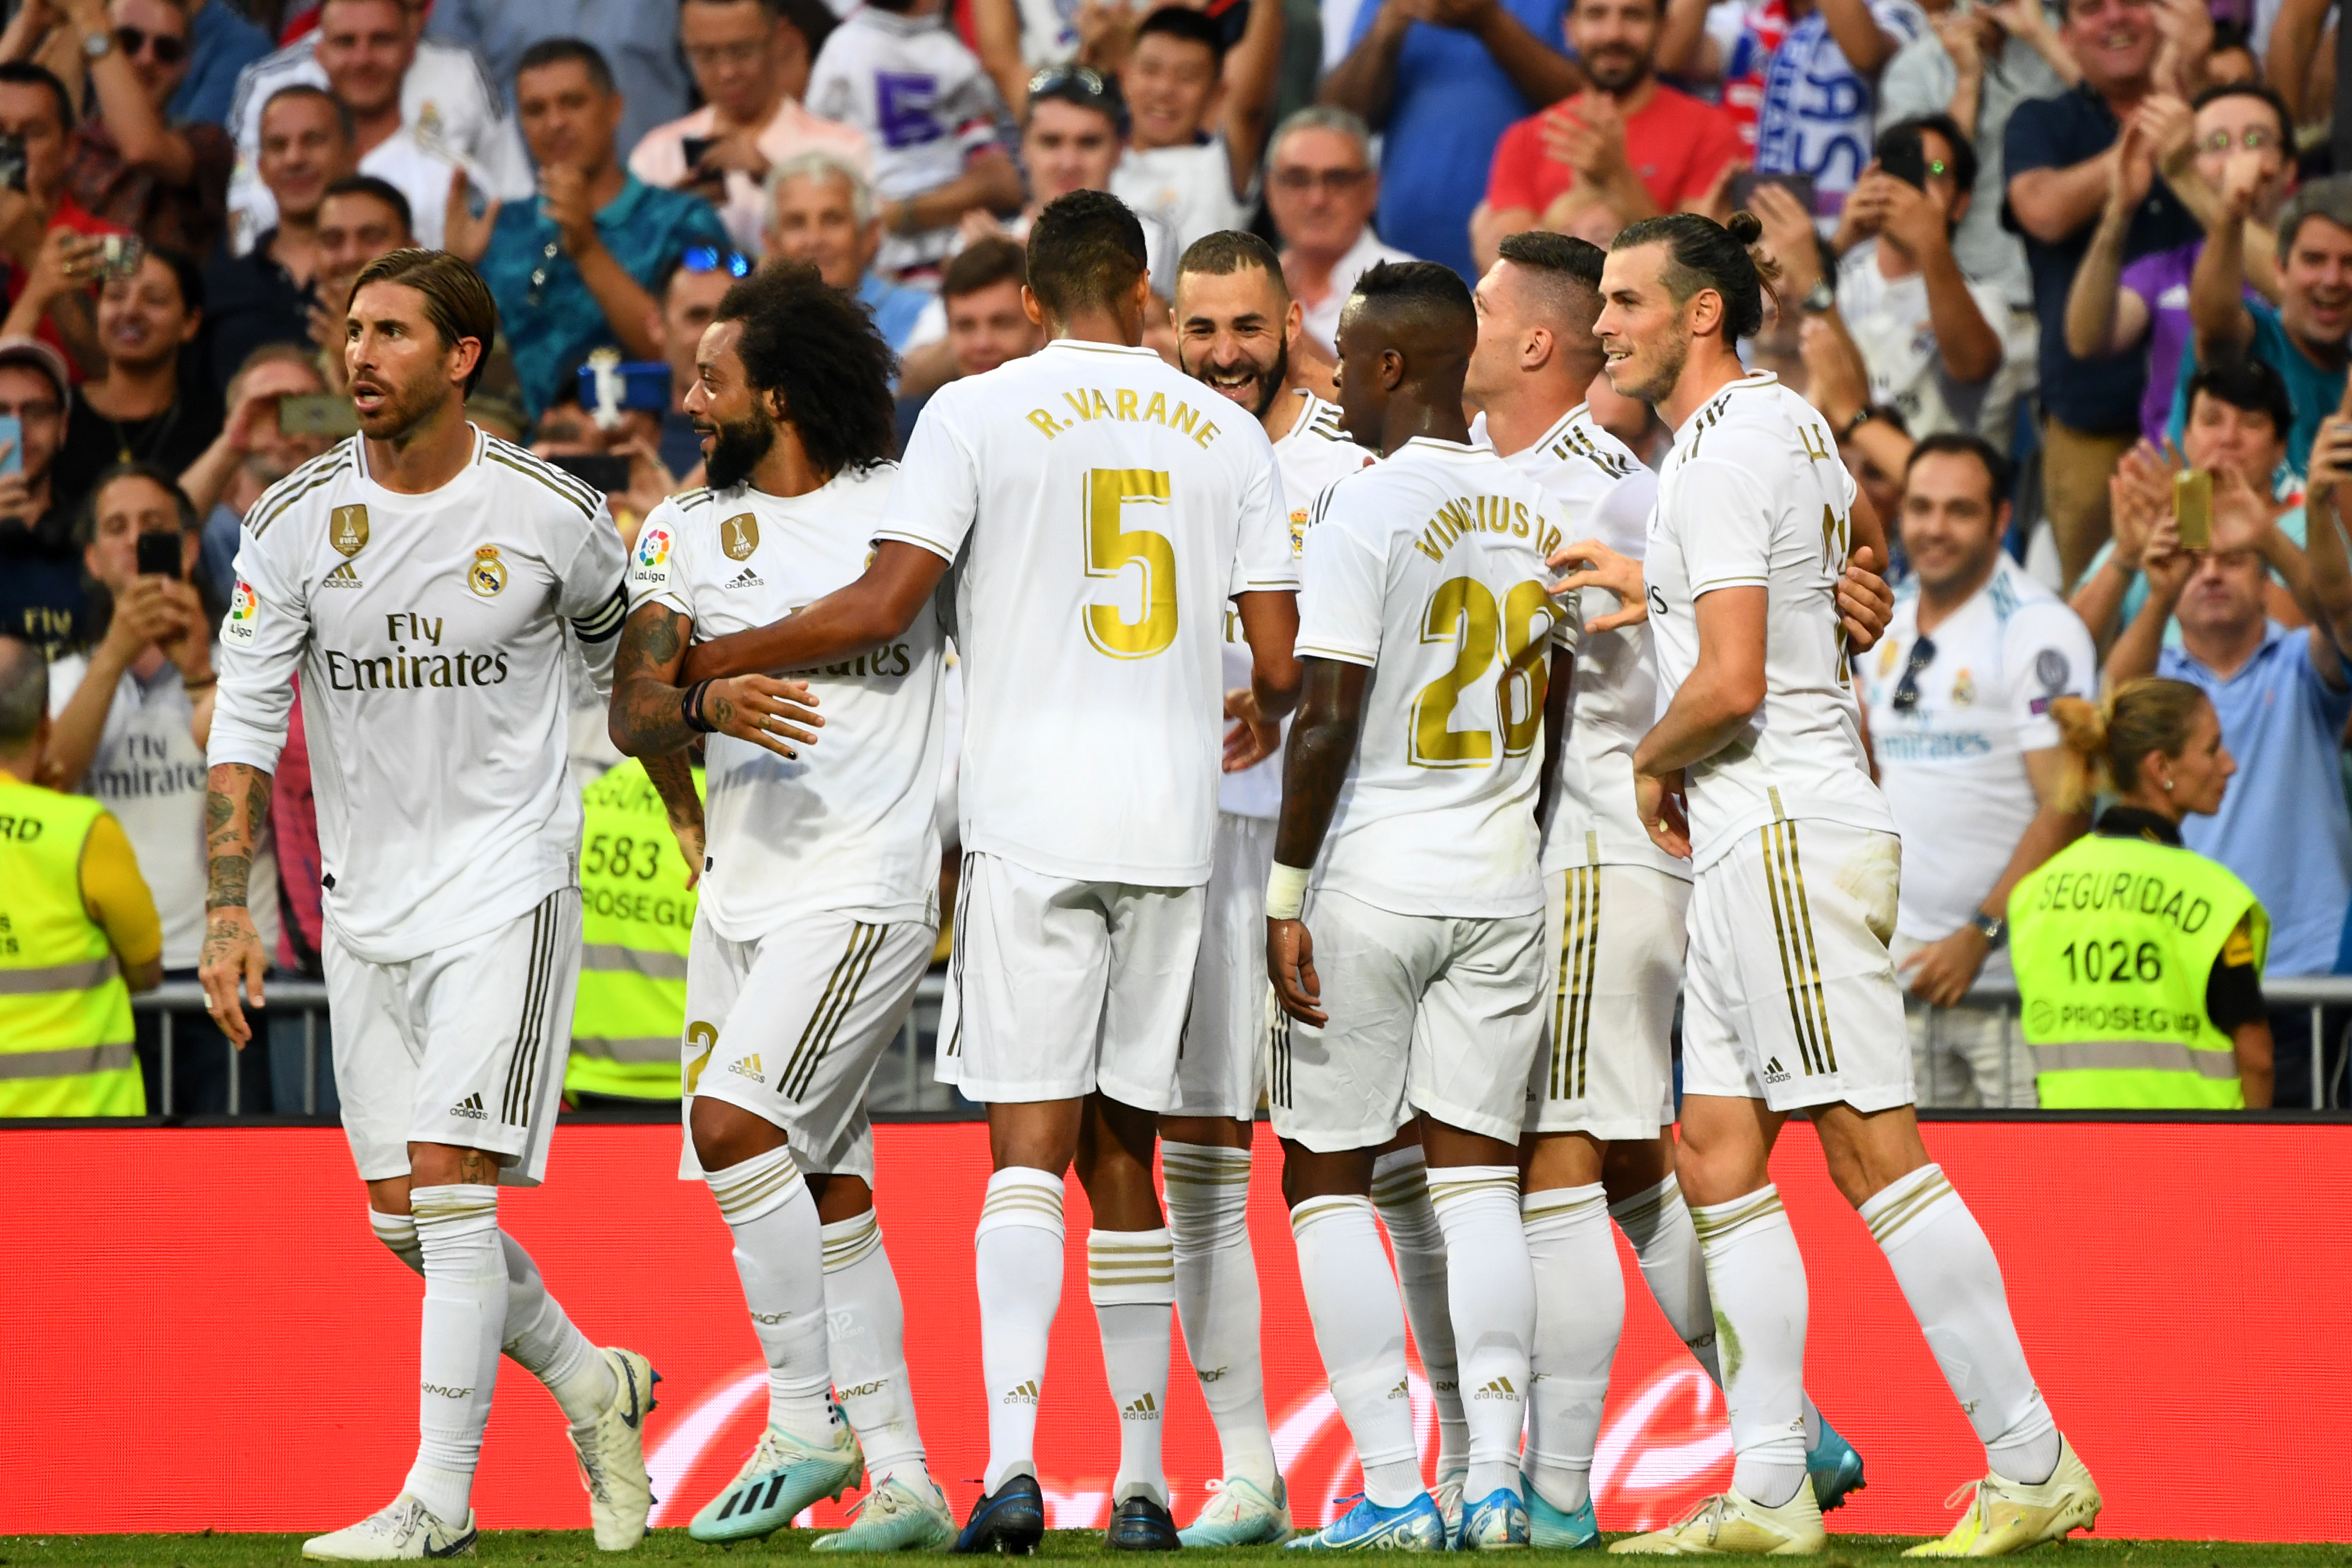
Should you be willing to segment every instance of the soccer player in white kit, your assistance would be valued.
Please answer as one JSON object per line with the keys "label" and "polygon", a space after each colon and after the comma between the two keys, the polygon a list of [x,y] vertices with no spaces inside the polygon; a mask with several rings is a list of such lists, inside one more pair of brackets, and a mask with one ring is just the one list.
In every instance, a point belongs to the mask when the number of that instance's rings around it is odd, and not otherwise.
{"label": "soccer player in white kit", "polygon": [[[1708,1373],[1720,1383],[1713,1317],[1696,1235],[1675,1178],[1671,1028],[1680,984],[1691,867],[1652,843],[1633,811],[1631,753],[1656,715],[1656,670],[1640,624],[1592,629],[1623,606],[1598,587],[1583,596],[1588,625],[1573,657],[1557,651],[1551,678],[1542,858],[1552,982],[1522,1139],[1523,1218],[1538,1288],[1525,1471],[1532,1542],[1538,1547],[1580,1547],[1598,1538],[1588,1483],[1612,1362],[1622,1329],[1625,1295],[1610,1220],[1624,1231],[1661,1310]],[[1583,239],[1536,230],[1508,237],[1474,291],[1480,332],[1465,384],[1486,437],[1510,467],[1542,487],[1571,531],[1634,563],[1642,559],[1656,477],[1592,418],[1584,395],[1602,368],[1594,335],[1604,252]],[[1807,1402],[1808,1467],[1825,1510],[1863,1484],[1860,1458]]]}
{"label": "soccer player in white kit", "polygon": [[1215,829],[1223,616],[1230,599],[1253,651],[1254,700],[1270,721],[1295,702],[1296,564],[1271,447],[1258,423],[1139,346],[1150,293],[1141,226],[1115,196],[1077,191],[1047,205],[1031,230],[1024,305],[1049,331],[1045,349],[938,393],[920,417],[877,528],[875,561],[860,579],[777,623],[692,649],[683,669],[688,680],[852,658],[902,637],[953,563],[955,626],[968,701],[959,785],[964,858],[940,1076],[989,1106],[994,1165],[975,1241],[991,1451],[983,1489],[957,1550],[1031,1550],[1045,1527],[1033,1446],[1050,1327],[1061,1296],[1064,1174],[1075,1161],[1093,1209],[1088,1279],[1123,1439],[1107,1543],[1118,1550],[1177,1547],[1159,1439],[1166,1404],[1175,1268],[1151,1174],[1156,1115],[1174,1108],[1179,1039],[1194,971]]}
{"label": "soccer player in white kit", "polygon": [[[1168,1219],[1173,1242],[1179,1321],[1223,1452],[1218,1491],[1180,1535],[1186,1546],[1248,1545],[1287,1540],[1292,1522],[1265,1411],[1258,1284],[1247,1224],[1253,1117],[1264,1093],[1265,1003],[1263,900],[1280,797],[1280,725],[1257,722],[1250,688],[1252,659],[1234,611],[1224,616],[1223,714],[1235,724],[1229,736],[1200,952],[1178,1065],[1175,1109],[1160,1119]],[[1328,483],[1376,460],[1339,428],[1338,408],[1305,388],[1309,365],[1290,356],[1303,329],[1303,310],[1289,294],[1272,247],[1244,231],[1219,231],[1193,243],[1181,260],[1174,301],[1180,366],[1255,416],[1272,441],[1294,539],[1303,535],[1312,500]]]}
{"label": "soccer player in white kit", "polygon": [[[1469,440],[1461,394],[1476,327],[1467,288],[1442,265],[1379,264],[1360,279],[1341,319],[1338,380],[1347,428],[1386,460],[1325,489],[1306,538],[1298,642],[1307,689],[1286,752],[1283,806],[1266,897],[1266,961],[1280,1008],[1270,1039],[1269,1092],[1305,1292],[1333,1395],[1356,1443],[1366,1488],[1357,1507],[1294,1545],[1312,1549],[1483,1549],[1526,1545],[1528,1528],[1517,1470],[1536,1301],[1518,1210],[1517,1143],[1548,977],[1535,812],[1549,646],[1573,625],[1545,592],[1545,558],[1562,538],[1541,490]],[[1453,1542],[1422,1480],[1406,1372],[1402,1301],[1372,1221],[1375,1152],[1417,1117],[1444,1239],[1462,1383],[1471,1390],[1464,1516]]]}
{"label": "soccer player in white kit", "polygon": [[251,1036],[237,991],[258,1005],[266,961],[247,908],[249,847],[265,812],[299,672],[317,792],[323,868],[324,955],[343,1121],[379,1239],[423,1277],[420,1453],[396,1500],[360,1524],[309,1542],[304,1556],[338,1562],[414,1559],[470,1551],[476,1533],[468,1500],[502,1350],[546,1383],[571,1423],[600,1548],[625,1551],[642,1538],[650,1504],[641,1439],[654,1374],[644,1355],[590,1345],[548,1294],[528,1253],[498,1226],[498,1186],[539,1184],[556,1118],[581,947],[577,862],[583,808],[565,755],[566,668],[574,647],[601,688],[623,618],[623,544],[601,497],[574,479],[467,422],[462,403],[499,329],[495,304],[475,271],[449,254],[404,248],[369,263],[349,299],[345,356],[361,433],[287,477],[247,514],[221,644],[219,696],[210,740],[208,931],[201,973],[213,1015],[239,1043]]}
{"label": "soccer player in white kit", "polygon": [[1874,551],[1883,543],[1820,416],[1769,373],[1744,374],[1735,346],[1761,325],[1761,279],[1748,249],[1761,227],[1744,212],[1727,228],[1691,214],[1643,220],[1620,233],[1606,261],[1597,330],[1615,390],[1653,403],[1677,432],[1661,475],[1644,561],[1647,608],[1665,705],[1632,758],[1639,819],[1659,847],[1693,860],[1679,1179],[1699,1236],[1720,1336],[1739,1348],[1722,1366],[1736,1459],[1731,1487],[1668,1529],[1614,1543],[1616,1552],[1818,1552],[1826,1540],[1806,1462],[1801,1384],[1808,1291],[1802,1261],[1767,1164],[1778,1131],[1791,1111],[1811,1111],[1834,1182],[1871,1227],[1990,1459],[1959,1524],[1916,1554],[1990,1556],[2090,1525],[2101,1504],[2092,1478],[2055,1428],[2027,1366],[1990,1243],[1919,1140],[1901,993],[1889,956],[1901,858],[1890,813],[1867,771],[1834,590],[1856,526]]}
{"label": "soccer player in white kit", "polygon": [[[707,1180],[734,1237],[734,1257],[771,1378],[769,1422],[750,1460],[688,1526],[695,1540],[729,1542],[772,1533],[819,1497],[837,1497],[866,1470],[873,1486],[852,1529],[817,1541],[819,1552],[944,1547],[955,1525],[926,1463],[905,1371],[903,1306],[873,1207],[873,1140],[864,1104],[874,1071],[904,1017],[936,943],[940,847],[932,810],[943,758],[941,626],[925,615],[886,646],[780,681],[752,675],[683,687],[677,675],[689,644],[779,620],[859,575],[895,474],[894,357],[864,310],[803,263],[775,262],[730,287],[703,335],[686,406],[703,430],[709,486],[667,500],[648,516],[629,563],[630,613],[616,657],[611,731],[618,747],[644,758],[703,878],[688,966],[683,1071],[688,1138],[684,1174]],[[706,732],[708,807],[698,802],[685,750]],[[834,1420],[827,1393],[838,1397],[848,1426]]]}

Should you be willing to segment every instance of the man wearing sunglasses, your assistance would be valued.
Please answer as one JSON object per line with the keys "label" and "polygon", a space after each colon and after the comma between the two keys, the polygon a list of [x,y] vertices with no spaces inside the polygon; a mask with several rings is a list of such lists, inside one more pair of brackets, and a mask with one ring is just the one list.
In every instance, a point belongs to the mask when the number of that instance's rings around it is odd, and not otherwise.
{"label": "man wearing sunglasses", "polygon": [[2004,924],[2011,888],[2084,830],[2086,820],[2056,805],[2066,754],[2049,706],[2058,696],[2095,696],[2097,667],[2089,631],[2065,604],[2032,579],[2000,548],[2010,518],[2008,463],[1979,438],[1948,432],[1924,437],[1910,458],[1899,514],[1902,542],[1916,574],[1897,596],[1894,620],[1878,649],[1858,661],[1874,758],[1906,847],[1892,955],[1902,978],[1920,1104],[2027,1108],[2037,1104],[2031,1055],[2005,1024],[2000,1005],[1969,1005],[1964,994],[1977,977],[2011,978]]}

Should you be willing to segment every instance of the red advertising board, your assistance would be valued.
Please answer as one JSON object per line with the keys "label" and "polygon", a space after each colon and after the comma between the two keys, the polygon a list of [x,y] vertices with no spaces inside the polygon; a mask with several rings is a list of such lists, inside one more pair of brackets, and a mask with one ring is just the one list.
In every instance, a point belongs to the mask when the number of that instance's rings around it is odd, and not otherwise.
{"label": "red advertising board", "polygon": [[[369,1512],[394,1493],[414,1453],[418,1281],[372,1240],[341,1135],[331,1131],[0,1131],[0,1281],[14,1420],[0,1426],[0,1532],[332,1528]],[[2352,1324],[2344,1216],[2352,1210],[2352,1127],[1946,1123],[1927,1128],[1927,1142],[1981,1220],[2004,1264],[2012,1307],[2047,1400],[2105,1489],[2104,1535],[2290,1541],[2352,1539],[2352,1415],[2340,1365]],[[504,1195],[501,1219],[537,1255],[551,1287],[591,1337],[645,1350],[666,1377],[648,1426],[660,1524],[682,1524],[740,1463],[764,1416],[764,1380],[720,1222],[704,1188],[674,1180],[677,1132],[667,1127],[571,1126],[558,1136],[548,1187]],[[1810,1129],[1791,1124],[1774,1165],[1811,1272],[1809,1387],[1868,1461],[1870,1481],[1832,1528],[1921,1534],[1946,1525],[1945,1494],[1981,1471],[1981,1457],[1867,1231],[1829,1186]],[[973,1124],[878,1128],[882,1226],[907,1303],[909,1370],[933,1468],[961,1514],[974,1496],[986,1446],[970,1241],[989,1166],[984,1130]],[[1720,1398],[1665,1328],[1625,1253],[1630,1313],[1593,1477],[1602,1527],[1621,1531],[1662,1521],[1727,1479],[1730,1450]],[[1358,1484],[1348,1442],[1324,1385],[1302,1300],[1270,1140],[1262,1142],[1251,1220],[1264,1295],[1268,1405],[1297,1515],[1311,1523]],[[1104,1521],[1118,1439],[1083,1284],[1087,1205],[1071,1184],[1068,1259],[1040,1426],[1040,1465],[1056,1527]],[[475,1502],[485,1527],[585,1527],[586,1510],[553,1402],[511,1363],[504,1367]],[[1166,1449],[1181,1519],[1201,1504],[1218,1451],[1178,1339]]]}

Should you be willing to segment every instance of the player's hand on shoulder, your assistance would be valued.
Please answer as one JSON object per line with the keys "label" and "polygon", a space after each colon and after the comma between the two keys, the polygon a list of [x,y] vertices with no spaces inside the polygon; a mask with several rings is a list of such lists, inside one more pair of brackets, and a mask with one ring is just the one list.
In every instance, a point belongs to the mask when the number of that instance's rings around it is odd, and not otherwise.
{"label": "player's hand on shoulder", "polygon": [[256,1007],[263,1005],[263,977],[269,963],[247,908],[224,905],[208,910],[205,936],[201,951],[198,976],[206,996],[208,1012],[226,1035],[240,1047],[251,1039],[253,1031],[244,1013],[238,991]]}
{"label": "player's hand on shoulder", "polygon": [[1876,570],[1875,552],[1867,545],[1857,548],[1850,557],[1835,591],[1849,652],[1858,654],[1871,650],[1882,637],[1894,615],[1895,595],[1892,587]]}
{"label": "player's hand on shoulder", "polygon": [[824,721],[815,710],[819,701],[807,683],[753,674],[709,681],[699,704],[702,716],[713,731],[757,744],[787,759],[797,759],[795,745],[813,745]]}
{"label": "player's hand on shoulder", "polygon": [[1549,585],[1548,592],[1557,598],[1589,587],[1602,589],[1616,595],[1622,606],[1616,611],[1585,622],[1584,632],[1595,635],[1643,623],[1648,615],[1643,563],[1616,552],[1594,538],[1570,543],[1554,552],[1546,563],[1554,570],[1566,570],[1566,576]]}
{"label": "player's hand on shoulder", "polygon": [[1279,1005],[1288,1016],[1318,1027],[1328,1023],[1327,1015],[1319,1009],[1319,981],[1314,967],[1312,937],[1303,921],[1267,919],[1266,948],[1268,973]]}

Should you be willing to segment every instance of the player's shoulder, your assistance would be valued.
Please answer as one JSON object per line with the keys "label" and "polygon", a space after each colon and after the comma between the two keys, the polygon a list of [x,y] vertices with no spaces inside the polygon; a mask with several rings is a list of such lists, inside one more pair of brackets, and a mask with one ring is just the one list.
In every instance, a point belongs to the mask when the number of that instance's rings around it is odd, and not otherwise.
{"label": "player's shoulder", "polygon": [[486,473],[505,495],[531,512],[549,510],[567,521],[575,517],[583,523],[594,520],[604,506],[603,496],[591,486],[522,447],[484,432],[478,459]]}
{"label": "player's shoulder", "polygon": [[348,437],[299,467],[263,492],[245,516],[245,532],[257,542],[277,532],[269,546],[278,549],[286,536],[306,531],[306,524],[322,521],[334,503],[335,488],[355,476],[358,465],[358,437]]}

